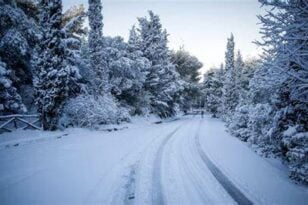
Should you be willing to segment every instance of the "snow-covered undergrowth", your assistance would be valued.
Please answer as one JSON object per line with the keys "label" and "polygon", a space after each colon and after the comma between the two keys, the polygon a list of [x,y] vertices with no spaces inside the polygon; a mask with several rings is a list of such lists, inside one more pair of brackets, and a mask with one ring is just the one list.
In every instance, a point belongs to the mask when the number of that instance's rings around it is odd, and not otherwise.
{"label": "snow-covered undergrowth", "polygon": [[64,107],[63,116],[60,120],[60,125],[63,127],[67,127],[71,126],[76,127],[83,127],[98,128],[99,125],[108,124],[118,124],[122,122],[129,121],[130,117],[127,110],[124,108],[120,108],[115,101],[112,96],[99,96],[95,99],[92,95],[81,95],[75,98],[70,99]]}

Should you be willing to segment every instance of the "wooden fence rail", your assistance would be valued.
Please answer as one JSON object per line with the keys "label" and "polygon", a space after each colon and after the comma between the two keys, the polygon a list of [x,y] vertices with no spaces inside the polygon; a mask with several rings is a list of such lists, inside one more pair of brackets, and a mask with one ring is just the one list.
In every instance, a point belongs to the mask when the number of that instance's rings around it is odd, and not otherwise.
{"label": "wooden fence rail", "polygon": [[40,130],[42,130],[42,125],[41,127],[39,115],[30,115],[14,114],[16,115],[12,115],[0,116],[0,133],[4,131],[8,132],[12,132],[14,128],[15,129],[20,129],[24,130],[30,128]]}

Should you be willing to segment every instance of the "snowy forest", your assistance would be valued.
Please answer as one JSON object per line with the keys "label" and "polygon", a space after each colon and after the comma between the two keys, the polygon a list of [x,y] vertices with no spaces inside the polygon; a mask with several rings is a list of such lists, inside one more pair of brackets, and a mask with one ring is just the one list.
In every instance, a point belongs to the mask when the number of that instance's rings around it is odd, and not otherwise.
{"label": "snowy forest", "polygon": [[168,29],[162,25],[159,14],[150,10],[145,16],[136,19],[136,24],[131,26],[128,41],[120,36],[104,36],[104,2],[100,0],[88,0],[88,9],[81,5],[76,5],[64,11],[61,0],[0,0],[0,115],[27,114],[39,114],[43,129],[47,132],[76,128],[89,128],[94,130],[103,125],[127,123],[135,116],[145,116],[154,115],[162,119],[167,119],[180,115],[188,114],[191,110],[203,110],[225,123],[228,131],[233,137],[245,142],[253,150],[263,157],[275,157],[287,165],[290,178],[296,183],[308,185],[308,2],[304,0],[259,0],[260,6],[267,11],[258,17],[261,26],[260,33],[263,37],[252,42],[262,48],[262,55],[244,59],[236,43],[236,36],[231,33],[226,42],[225,59],[220,66],[214,67],[202,73],[203,63],[183,46],[175,51],[168,46]]}

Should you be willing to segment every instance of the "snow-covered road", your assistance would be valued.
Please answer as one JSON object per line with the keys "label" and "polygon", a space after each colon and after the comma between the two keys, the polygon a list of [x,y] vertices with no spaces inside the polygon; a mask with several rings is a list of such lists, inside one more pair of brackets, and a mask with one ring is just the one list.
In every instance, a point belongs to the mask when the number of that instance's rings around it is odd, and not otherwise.
{"label": "snow-covered road", "polygon": [[[170,204],[183,205],[194,204],[307,204],[308,198],[308,192],[305,187],[296,185],[287,178],[287,173],[279,163],[261,158],[243,143],[226,133],[224,125],[221,121],[206,116],[203,120],[199,116],[182,118],[180,120],[159,124],[146,123],[135,125],[128,129],[115,132],[90,131],[83,129],[74,129],[66,131],[68,135],[64,137],[62,132],[50,133],[46,140],[36,140],[48,135],[33,131],[6,134],[0,143],[0,204],[113,204],[118,205],[125,204]],[[15,134],[27,136],[20,140]]]}

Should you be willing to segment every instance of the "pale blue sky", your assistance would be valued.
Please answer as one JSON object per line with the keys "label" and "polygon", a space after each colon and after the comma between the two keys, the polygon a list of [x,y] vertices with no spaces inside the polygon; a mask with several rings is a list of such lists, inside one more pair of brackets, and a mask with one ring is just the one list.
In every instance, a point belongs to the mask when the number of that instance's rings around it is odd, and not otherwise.
{"label": "pale blue sky", "polygon": [[[203,71],[214,65],[218,65],[224,61],[224,55],[226,44],[226,40],[231,32],[235,35],[236,49],[240,49],[244,57],[255,56],[261,51],[251,42],[260,38],[258,21],[256,15],[260,14],[262,10],[257,0],[163,0],[103,0],[104,30],[104,35],[108,35],[112,36],[119,35],[127,39],[129,30],[133,24],[137,24],[137,17],[146,16],[148,10],[152,10],[156,13],[160,15],[163,26],[169,32],[169,46],[173,49],[178,49],[183,43],[186,49],[199,58],[204,64]],[[87,0],[63,0],[65,9],[72,5],[83,4],[87,7]]]}

